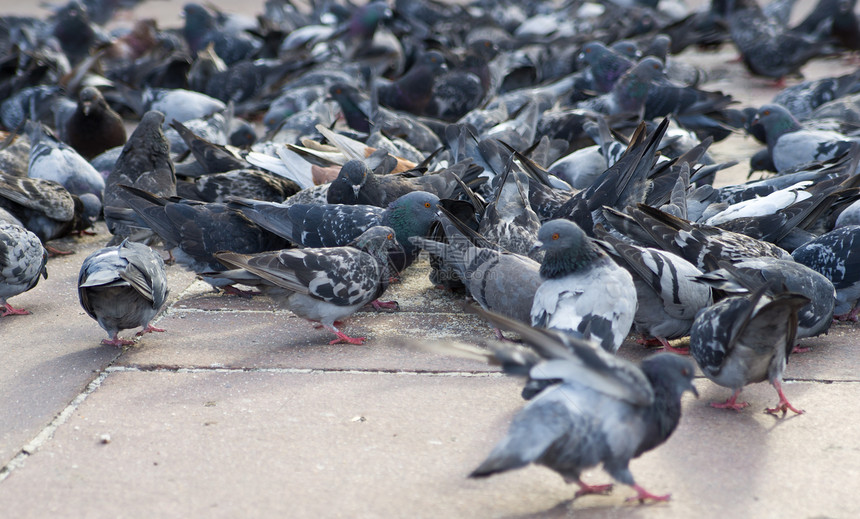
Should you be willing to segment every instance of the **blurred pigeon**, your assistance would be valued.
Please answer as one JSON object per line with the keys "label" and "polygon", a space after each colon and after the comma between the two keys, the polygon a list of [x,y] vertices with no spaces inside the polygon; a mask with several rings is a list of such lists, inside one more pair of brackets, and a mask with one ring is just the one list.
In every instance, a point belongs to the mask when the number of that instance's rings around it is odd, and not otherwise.
{"label": "blurred pigeon", "polygon": [[267,172],[253,169],[239,169],[223,173],[209,174],[190,180],[177,181],[177,196],[205,202],[226,202],[230,196],[275,202],[280,202],[296,193],[300,190],[297,184],[292,181]]}
{"label": "blurred pigeon", "polygon": [[262,44],[248,33],[237,30],[232,30],[228,27],[219,26],[217,17],[203,6],[193,3],[188,3],[183,8],[185,23],[182,31],[191,51],[195,53],[205,48],[207,44],[212,43],[216,54],[220,57],[229,65],[252,56]]}
{"label": "blurred pigeon", "polygon": [[94,87],[86,86],[80,92],[76,110],[65,126],[65,134],[68,144],[78,152],[85,159],[89,160],[109,149],[124,145],[127,139],[125,127],[122,119],[107,103],[99,90]]}
{"label": "blurred pigeon", "polygon": [[28,172],[29,177],[55,181],[65,187],[71,194],[78,195],[89,193],[101,200],[103,196],[105,185],[104,177],[83,157],[73,148],[57,139],[40,123],[28,121],[26,128],[31,141]]}
{"label": "blurred pigeon", "polygon": [[197,135],[187,127],[178,121],[174,120],[169,125],[178,132],[198,164],[205,173],[220,173],[246,168],[251,165],[235,151],[223,145],[215,143]]}
{"label": "blurred pigeon", "polygon": [[164,121],[169,122],[175,120],[184,123],[190,120],[205,117],[223,111],[227,108],[226,103],[202,93],[181,89],[145,88],[138,98],[133,94],[129,93],[131,103],[136,112],[143,113],[150,111],[158,111],[164,114]]}
{"label": "blurred pigeon", "polygon": [[788,357],[795,343],[798,319],[798,310],[810,301],[806,296],[788,293],[779,294],[771,299],[766,297],[767,286],[762,286],[748,296],[735,296],[724,299],[699,313],[692,327],[690,341],[690,352],[707,378],[717,384],[734,390],[731,396],[725,403],[711,403],[712,407],[739,410],[750,404],[736,401],[744,385],[768,380],[775,387],[780,399],[776,407],[767,409],[772,414],[782,411],[783,415],[789,410],[798,413],[803,413],[789,403],[782,390],[781,384]]}
{"label": "blurred pigeon", "polygon": [[26,315],[30,313],[26,310],[13,308],[8,302],[9,298],[29,290],[36,286],[40,276],[47,278],[47,271],[46,266],[48,254],[38,237],[26,229],[16,224],[0,220],[0,306],[0,317],[11,315]]}
{"label": "blurred pigeon", "polygon": [[102,341],[103,345],[122,346],[131,345],[134,341],[118,338],[119,330],[142,327],[137,335],[165,330],[153,327],[150,323],[166,302],[168,287],[164,263],[161,256],[145,245],[124,240],[120,245],[99,249],[88,256],[82,264],[78,279],[78,292],[80,303],[88,315],[97,321],[110,337]]}
{"label": "blurred pigeon", "polygon": [[[659,353],[643,360],[639,366],[604,352],[591,343],[551,330],[538,329],[475,307],[474,312],[500,327],[518,334],[547,361],[533,360],[519,370],[534,379],[561,381],[546,388],[514,417],[506,436],[495,447],[484,462],[469,475],[475,479],[536,463],[557,471],[566,481],[576,483],[580,488],[575,495],[602,494],[610,491],[613,485],[591,485],[582,481],[581,472],[602,463],[606,471],[618,482],[631,486],[637,493],[631,500],[668,501],[671,495],[654,495],[636,483],[629,469],[629,461],[665,442],[678,424],[681,414],[681,398],[685,390],[699,396],[693,383],[694,365],[687,359],[670,353]],[[500,360],[507,361],[509,348],[498,347]]]}
{"label": "blurred pigeon", "polygon": [[543,282],[535,295],[531,313],[532,326],[556,329],[582,337],[590,337],[609,352],[615,353],[631,329],[637,306],[636,290],[631,275],[613,261],[574,223],[567,220],[553,220],[542,225],[535,246],[546,252],[540,270]]}
{"label": "blurred pigeon", "polygon": [[667,341],[688,336],[697,312],[713,303],[711,289],[695,280],[703,272],[679,256],[659,249],[642,247],[620,240],[598,226],[598,238],[608,243],[610,247],[608,251],[617,262],[631,274],[636,290],[638,304],[633,320],[633,327],[645,340],[654,338],[668,351],[677,352]]}
{"label": "blurred pigeon", "polygon": [[383,226],[374,226],[362,233],[349,246],[337,247],[296,249],[248,255],[231,252],[221,252],[214,254],[217,259],[230,267],[244,269],[277,287],[269,292],[283,297],[287,307],[295,314],[306,319],[319,322],[338,337],[329,344],[344,342],[351,344],[363,344],[365,338],[353,338],[337,329],[335,323],[353,314],[363,306],[376,300],[385,289],[389,281],[388,260],[388,251],[398,248],[393,229]]}
{"label": "blurred pigeon", "polygon": [[753,120],[752,125],[760,124],[764,128],[768,147],[775,166],[778,172],[803,164],[828,160],[843,154],[850,150],[851,146],[856,140],[834,131],[804,129],[797,120],[784,107],[774,104],[769,104],[761,107]]}
{"label": "blurred pigeon", "polygon": [[446,69],[445,59],[441,53],[434,51],[429,51],[418,57],[415,63],[406,74],[389,84],[383,84],[378,87],[379,103],[392,109],[411,113],[417,115],[423,115],[432,98],[434,82],[441,71]]}
{"label": "blurred pigeon", "polygon": [[579,55],[580,59],[585,61],[589,65],[588,69],[594,91],[601,93],[608,93],[620,77],[628,70],[634,66],[634,61],[615,51],[606,47],[601,41],[591,41],[584,45]]}
{"label": "blurred pigeon", "polygon": [[836,290],[835,319],[857,321],[860,310],[860,254],[860,225],[850,225],[835,229],[797,248],[792,254],[795,261],[806,266],[823,275],[831,281]]}
{"label": "blurred pigeon", "polygon": [[413,191],[423,191],[431,193],[440,198],[451,198],[459,185],[456,175],[452,170],[446,169],[441,172],[414,177],[410,177],[393,174],[377,175],[369,166],[366,161],[354,159],[346,162],[342,167],[337,177],[331,184],[326,194],[327,202],[331,204],[366,205],[385,207],[398,198]]}
{"label": "blurred pigeon", "polygon": [[[124,147],[106,181],[104,201],[106,220],[109,230],[114,236],[112,242],[119,242],[130,235],[130,229],[109,216],[109,207],[119,209],[127,207],[121,192],[121,185],[136,187],[160,196],[172,196],[176,194],[176,184],[175,169],[169,154],[169,145],[162,129],[164,115],[157,111],[151,111],[146,113]],[[140,241],[149,237],[145,234],[138,237],[133,241]]]}

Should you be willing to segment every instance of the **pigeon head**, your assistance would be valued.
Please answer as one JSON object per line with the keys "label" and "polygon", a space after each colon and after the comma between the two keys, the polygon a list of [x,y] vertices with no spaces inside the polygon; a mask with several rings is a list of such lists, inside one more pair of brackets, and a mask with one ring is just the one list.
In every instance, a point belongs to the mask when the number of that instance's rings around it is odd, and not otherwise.
{"label": "pigeon head", "polygon": [[193,3],[189,3],[184,6],[183,13],[185,21],[182,33],[186,40],[191,50],[195,53],[203,47],[203,40],[207,32],[215,26],[215,18],[206,8],[201,5]]}
{"label": "pigeon head", "polygon": [[358,131],[369,132],[370,126],[367,116],[360,108],[358,98],[358,90],[353,86],[343,83],[335,83],[329,89],[329,96],[336,101],[340,107],[349,126]]}
{"label": "pigeon head", "polygon": [[643,59],[623,74],[614,85],[612,91],[618,99],[620,107],[625,111],[633,112],[643,108],[652,84],[659,78],[663,77],[663,65],[657,58],[650,56]]}
{"label": "pigeon head", "polygon": [[630,40],[620,40],[612,44],[611,50],[624,56],[631,59],[638,60],[642,58],[642,54],[636,43]]}
{"label": "pigeon head", "polygon": [[370,254],[379,259],[383,262],[387,262],[387,255],[389,251],[397,251],[402,252],[402,248],[397,241],[395,233],[392,228],[384,226],[375,226],[370,228],[353,240],[349,245],[362,250]]}
{"label": "pigeon head", "polygon": [[693,364],[689,358],[669,353],[658,353],[642,361],[641,368],[651,382],[652,386],[665,389],[668,394],[679,399],[685,391],[690,391],[698,398],[698,392],[693,384],[695,370]]}
{"label": "pigeon head", "polygon": [[394,229],[397,240],[404,247],[404,251],[408,254],[412,254],[416,250],[408,239],[413,236],[425,236],[429,231],[431,224],[435,221],[439,205],[439,198],[434,194],[422,191],[415,191],[402,196],[393,202],[385,212],[383,223]]}
{"label": "pigeon head", "polygon": [[368,179],[374,173],[364,161],[354,159],[345,163],[342,167],[335,181],[344,183],[350,187],[356,198],[358,198],[360,190],[365,184]]}
{"label": "pigeon head", "polygon": [[385,2],[372,2],[356,10],[350,20],[349,25],[349,33],[354,37],[356,36],[368,39],[372,38],[378,26],[383,20],[391,18],[393,14],[391,10]]}
{"label": "pigeon head", "polygon": [[802,128],[796,118],[783,106],[776,104],[766,104],[759,109],[751,122],[751,126],[760,125],[764,130],[767,142],[770,147],[779,137],[786,133]]}
{"label": "pigeon head", "polygon": [[87,86],[80,91],[79,98],[79,107],[84,116],[89,116],[94,107],[100,107],[104,104],[104,100],[100,92],[95,87]]}
{"label": "pigeon head", "polygon": [[544,261],[541,266],[540,273],[545,280],[564,276],[574,272],[586,269],[597,259],[601,256],[600,252],[581,228],[572,221],[559,219],[549,221],[542,225],[538,234],[538,239],[533,249],[545,251]]}

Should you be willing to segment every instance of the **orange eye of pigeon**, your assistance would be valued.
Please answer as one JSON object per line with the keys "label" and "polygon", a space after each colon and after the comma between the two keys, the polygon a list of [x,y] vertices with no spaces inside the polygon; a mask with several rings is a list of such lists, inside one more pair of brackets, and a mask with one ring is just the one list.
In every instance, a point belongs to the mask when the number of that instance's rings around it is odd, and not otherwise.
{"label": "orange eye of pigeon", "polygon": [[431,207],[431,203],[427,202],[425,202],[424,206],[426,207],[424,208],[429,208]]}
{"label": "orange eye of pigeon", "polygon": [[394,235],[392,234],[388,234],[386,239],[390,241],[394,239]]}
{"label": "orange eye of pigeon", "polygon": [[553,233],[551,238],[553,239],[551,240],[557,240],[559,238],[559,234],[557,233]]}
{"label": "orange eye of pigeon", "polygon": [[339,88],[335,90],[336,95],[337,94],[341,94],[342,92],[343,91]]}
{"label": "orange eye of pigeon", "polygon": [[770,114],[770,111],[768,110],[766,110],[762,112],[762,115],[766,116]]}

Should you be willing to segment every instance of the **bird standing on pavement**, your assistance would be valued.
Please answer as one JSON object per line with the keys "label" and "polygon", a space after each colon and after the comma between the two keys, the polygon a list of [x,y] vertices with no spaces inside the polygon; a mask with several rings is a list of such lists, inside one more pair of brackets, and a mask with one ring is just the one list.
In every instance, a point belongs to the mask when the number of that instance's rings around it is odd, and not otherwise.
{"label": "bird standing on pavement", "polygon": [[0,220],[0,317],[11,315],[25,315],[30,313],[26,310],[13,308],[6,300],[11,297],[27,291],[36,286],[40,276],[47,278],[46,266],[48,255],[41,242],[35,234],[20,226],[13,223]]}

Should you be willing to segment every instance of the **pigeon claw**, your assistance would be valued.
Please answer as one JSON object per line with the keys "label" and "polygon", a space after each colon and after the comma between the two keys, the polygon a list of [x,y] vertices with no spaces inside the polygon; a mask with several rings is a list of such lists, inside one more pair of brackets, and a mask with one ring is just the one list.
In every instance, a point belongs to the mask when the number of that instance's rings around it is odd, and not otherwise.
{"label": "pigeon claw", "polygon": [[336,331],[337,338],[329,342],[330,345],[341,343],[344,343],[358,345],[363,345],[366,338],[364,337],[357,337],[353,338],[348,336],[342,332]]}
{"label": "pigeon claw", "polygon": [[710,403],[711,407],[719,409],[732,409],[739,412],[744,408],[750,405],[748,402],[737,402],[737,399],[741,391],[737,391],[728,399],[722,403],[714,402]]}
{"label": "pigeon claw", "polygon": [[371,305],[374,309],[378,311],[384,309],[398,311],[399,309],[399,304],[395,301],[382,301],[377,299],[373,301],[372,300]]}
{"label": "pigeon claw", "polygon": [[574,495],[574,499],[578,498],[585,495],[597,494],[602,495],[608,494],[612,489],[614,485],[610,483],[611,484],[595,485],[590,485],[581,481],[582,480],[577,480],[576,483],[580,488]]}
{"label": "pigeon claw", "polygon": [[141,336],[147,333],[158,332],[164,332],[167,330],[163,329],[154,327],[153,326],[148,324],[147,326],[140,331],[136,333],[136,336]]}
{"label": "pigeon claw", "polygon": [[679,347],[675,347],[670,344],[665,338],[659,337],[656,340],[660,341],[663,350],[672,353],[680,355],[690,355],[690,350],[689,346]]}
{"label": "pigeon claw", "polygon": [[49,257],[52,257],[75,254],[73,250],[62,250],[52,246],[45,244],[45,249],[48,253]]}
{"label": "pigeon claw", "polygon": [[800,353],[804,353],[808,352],[812,350],[812,348],[808,347],[802,347],[798,344],[799,345],[795,345],[791,352],[793,354]]}
{"label": "pigeon claw", "polygon": [[119,338],[117,334],[115,334],[112,339],[103,339],[101,342],[102,345],[121,347],[125,346],[129,346],[134,344],[134,340],[123,339]]}
{"label": "pigeon claw", "polygon": [[225,294],[234,295],[245,298],[251,298],[255,295],[259,295],[259,292],[243,290],[238,288],[233,285],[228,285],[223,288]]}
{"label": "pigeon claw", "polygon": [[781,384],[776,380],[773,384],[778,393],[780,399],[776,407],[772,408],[767,408],[766,412],[774,415],[781,411],[784,417],[789,409],[796,414],[802,414],[805,412],[796,408],[789,403],[781,388]]}
{"label": "pigeon claw", "polygon": [[638,501],[639,503],[643,503],[647,500],[658,502],[667,502],[671,499],[671,494],[660,495],[656,495],[649,492],[637,484],[634,484],[633,487],[637,494],[635,497],[631,497],[626,500],[628,502]]}
{"label": "pigeon claw", "polygon": [[7,302],[0,310],[0,317],[5,317],[11,315],[30,315],[29,311],[22,309],[17,309],[13,307]]}

